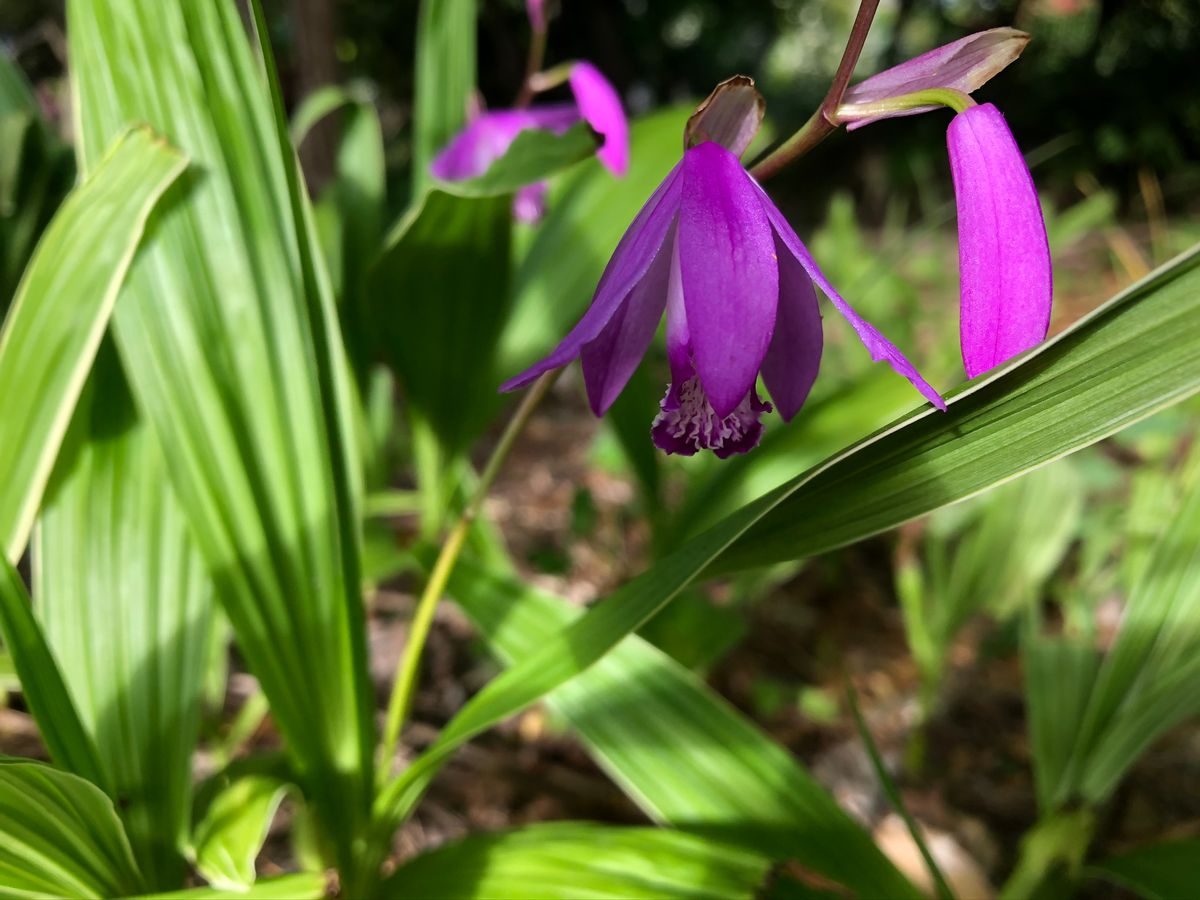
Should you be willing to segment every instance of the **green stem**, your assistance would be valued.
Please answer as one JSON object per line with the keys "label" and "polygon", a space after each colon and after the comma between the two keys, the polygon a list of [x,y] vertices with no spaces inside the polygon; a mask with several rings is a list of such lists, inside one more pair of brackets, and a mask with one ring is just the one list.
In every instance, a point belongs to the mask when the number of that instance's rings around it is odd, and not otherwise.
{"label": "green stem", "polygon": [[835,118],[841,124],[859,119],[931,106],[945,106],[960,113],[977,104],[968,94],[949,88],[934,88],[914,92],[871,103],[851,104],[841,105],[837,110]]}
{"label": "green stem", "polygon": [[547,43],[547,30],[535,28],[532,32],[525,74],[520,91],[514,105],[519,108],[528,106],[537,90],[534,83],[536,77],[543,64]]}
{"label": "green stem", "polygon": [[750,173],[760,181],[770,178],[815,147],[837,128],[836,114],[860,56],[879,4],[879,0],[862,0],[859,7],[847,44],[830,88],[816,113],[787,141],[751,168]]}
{"label": "green stem", "polygon": [[554,370],[539,377],[524,397],[493,451],[469,501],[444,542],[414,613],[405,649],[399,661],[393,688],[388,706],[383,739],[380,750],[380,773],[385,778],[395,752],[401,730],[410,712],[419,674],[422,652],[432,626],[435,610],[472,527],[482,508],[485,499],[518,437],[537,405],[557,379],[560,370]]}

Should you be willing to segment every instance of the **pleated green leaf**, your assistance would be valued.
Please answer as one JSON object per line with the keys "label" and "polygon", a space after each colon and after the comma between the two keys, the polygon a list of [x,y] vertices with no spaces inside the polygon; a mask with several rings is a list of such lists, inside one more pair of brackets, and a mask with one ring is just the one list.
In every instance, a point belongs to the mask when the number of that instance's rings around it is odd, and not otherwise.
{"label": "pleated green leaf", "polygon": [[140,895],[133,900],[243,900],[320,900],[328,895],[324,873],[298,873],[263,879],[244,889],[235,892],[219,887],[202,887],[170,892]]}
{"label": "pleated green leaf", "polygon": [[114,318],[115,339],[138,407],[161,447],[166,468],[245,659],[263,687],[293,759],[343,858],[347,857],[367,804],[373,734],[359,586],[355,467],[347,368],[328,282],[320,262],[293,154],[259,63],[251,53],[236,4],[227,0],[117,0],[103,4],[74,0],[67,8],[80,157],[90,167],[106,137],[130,120],[151,121],[196,160],[196,176],[181,184],[134,266]]}
{"label": "pleated green leaf", "polygon": [[476,0],[421,0],[417,27],[412,162],[413,195],[418,196],[431,181],[429,166],[434,157],[466,123],[468,110],[476,87]]}
{"label": "pleated green leaf", "polygon": [[[722,839],[778,860],[792,859],[864,896],[915,897],[917,892],[879,851],[870,835],[848,817],[816,781],[785,751],[687,669],[640,637],[628,636],[593,667],[548,695],[547,703],[563,716],[602,768],[656,822]],[[475,624],[491,649],[509,666],[526,657],[583,613],[567,602],[489,573],[469,562],[459,562],[448,590]]]}
{"label": "pleated green leaf", "polygon": [[195,830],[194,853],[197,869],[209,883],[216,887],[241,893],[256,882],[255,863],[276,812],[286,793],[288,787],[277,779],[265,776],[248,776],[234,781],[215,796]]}
{"label": "pleated green leaf", "polygon": [[509,309],[510,246],[512,229],[509,197],[467,198],[433,189],[397,224],[369,275],[368,290],[381,351],[397,373],[405,398],[430,423],[444,449],[459,450],[486,424],[487,414],[498,406],[495,348]]}
{"label": "pleated green leaf", "polygon": [[91,387],[80,403],[67,444],[49,488],[34,539],[34,590],[37,612],[80,716],[98,751],[130,838],[150,887],[175,887],[183,878],[184,849],[191,813],[191,769],[211,637],[212,586],[195,550],[157,450],[145,425],[138,422],[111,347],[98,358]]}
{"label": "pleated green leaf", "polygon": [[[585,670],[658,610],[774,510],[798,494],[807,498],[801,522],[782,521],[797,538],[782,558],[798,558],[838,546],[984,490],[1095,441],[1200,389],[1200,248],[1161,269],[1034,352],[953,397],[949,413],[920,410],[750,504],[676,550],[494,680],[470,700],[421,757],[391,783],[376,803],[380,816],[394,819],[408,814],[448,755],[464,742]],[[753,544],[741,543],[736,563],[758,558]],[[823,531],[808,527],[813,521],[824,521]]]}
{"label": "pleated green leaf", "polygon": [[500,833],[473,836],[418,857],[401,867],[385,882],[381,895],[386,898],[439,898],[467,900],[543,900],[687,898],[691,900],[710,900],[755,897],[770,865],[764,856],[678,832],[648,828],[627,828],[579,823],[547,823]]}
{"label": "pleated green leaf", "polygon": [[67,198],[42,238],[22,280],[0,336],[0,395],[3,399],[0,432],[0,539],[5,557],[14,562],[21,556],[59,447],[151,211],[185,167],[185,158],[143,128],[125,132],[124,124],[111,130],[112,146],[97,144],[91,176]]}
{"label": "pleated green leaf", "polygon": [[1195,895],[1200,882],[1200,840],[1190,839],[1160,843],[1138,848],[1087,867],[1086,874],[1112,882],[1134,892],[1146,900],[1177,900]]}
{"label": "pleated green leaf", "polygon": [[83,779],[39,763],[0,758],[0,896],[18,898],[81,898],[130,896],[142,889],[141,876],[111,802],[98,788]]}
{"label": "pleated green leaf", "polygon": [[7,560],[0,558],[0,636],[9,655],[26,703],[38,725],[40,736],[55,763],[107,789],[109,781],[97,750],[81,719],[41,628],[35,618],[25,586],[19,574]]}

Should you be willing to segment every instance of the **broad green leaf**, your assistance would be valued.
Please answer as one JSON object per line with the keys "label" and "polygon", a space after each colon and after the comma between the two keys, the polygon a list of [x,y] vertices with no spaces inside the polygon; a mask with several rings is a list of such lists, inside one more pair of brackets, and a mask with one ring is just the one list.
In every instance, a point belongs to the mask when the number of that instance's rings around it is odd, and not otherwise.
{"label": "broad green leaf", "polygon": [[321,873],[298,873],[262,879],[242,890],[234,891],[218,887],[202,887],[170,892],[140,895],[133,900],[228,900],[232,898],[248,900],[320,900],[328,895],[325,875]]}
{"label": "broad green leaf", "polygon": [[240,893],[256,882],[255,862],[265,840],[272,820],[287,791],[287,786],[277,779],[264,776],[249,776],[233,781],[213,799],[195,830],[194,849],[196,867],[202,876],[215,887]]}
{"label": "broad green leaf", "polygon": [[565,168],[592,156],[597,146],[595,135],[587,125],[580,123],[560,135],[545,130],[531,129],[519,133],[504,155],[495,161],[483,175],[464,181],[440,185],[443,189],[462,196],[493,196],[512,193],[521,187],[541,181]]}
{"label": "broad green leaf", "polygon": [[421,0],[417,29],[412,163],[413,195],[417,197],[430,182],[429,165],[436,154],[466,123],[468,111],[476,85],[476,0]]}
{"label": "broad green leaf", "polygon": [[[551,693],[546,700],[567,721],[602,768],[656,822],[709,835],[780,860],[791,859],[865,896],[912,897],[914,890],[879,851],[868,833],[850,819],[815,780],[785,751],[687,669],[639,637],[629,636],[593,667]],[[450,578],[449,592],[476,625],[494,652],[508,665],[521,661],[583,613],[565,601],[491,574],[464,560]]]}
{"label": "broad green leaf", "polygon": [[1200,840],[1186,839],[1147,845],[1089,866],[1084,870],[1090,876],[1112,882],[1134,892],[1146,900],[1176,900],[1194,895],[1200,882]]}
{"label": "broad green leaf", "polygon": [[20,898],[81,898],[129,896],[142,890],[141,876],[111,802],[98,788],[83,779],[39,763],[0,759],[0,896]]}
{"label": "broad green leaf", "polygon": [[110,344],[98,356],[90,387],[79,403],[71,432],[48,489],[41,518],[34,534],[34,593],[38,615],[79,714],[98,751],[130,839],[150,888],[174,887],[183,879],[183,851],[191,815],[192,767],[212,629],[212,586],[194,546],[151,435],[137,417]]}
{"label": "broad green leaf", "polygon": [[40,736],[54,761],[63,767],[107,789],[109,784],[97,750],[83,724],[43,633],[33,614],[28,594],[18,572],[5,560],[0,557],[0,636],[9,655],[27,705],[38,725]]}
{"label": "broad green leaf", "polygon": [[791,485],[790,495],[725,552],[711,574],[813,555],[862,539],[953,502],[964,499],[1099,440],[1200,390],[1200,248],[1193,249],[1109,301],[1083,320],[1029,354],[951,394],[950,411],[944,414],[927,407],[905,418],[904,427],[887,429],[849,456],[840,457]]}
{"label": "broad green leaf", "polygon": [[689,900],[755,897],[770,865],[763,856],[678,832],[648,828],[632,828],[576,823],[547,823],[495,834],[477,835],[419,856],[397,870],[383,885],[382,896],[390,898],[420,897],[489,900],[542,900],[599,898],[685,898]]}
{"label": "broad green leaf", "polygon": [[[384,790],[375,806],[382,821],[394,821],[411,810],[444,760],[461,744],[585,670],[665,604],[770,513],[796,495],[819,501],[806,509],[802,525],[825,518],[826,529],[789,548],[783,558],[795,558],[826,550],[987,489],[1094,441],[1200,389],[1200,251],[1193,251],[1127,291],[1060,336],[952,398],[949,413],[919,410],[752,503],[679,548],[488,684],[466,704],[424,754]],[[746,544],[739,562],[755,551]],[[1132,370],[1127,381],[1113,373]],[[829,518],[843,523],[839,532]]]}
{"label": "broad green leaf", "polygon": [[408,402],[431,424],[444,450],[460,450],[483,426],[486,414],[497,407],[497,377],[494,364],[497,337],[508,315],[511,230],[510,198],[503,196],[475,200],[433,189],[397,224],[370,274],[367,288],[381,349],[396,372]]}
{"label": "broad green leaf", "polygon": [[0,419],[0,471],[6,473],[0,485],[0,539],[5,557],[15,562],[22,554],[59,447],[151,211],[185,167],[185,158],[145,130],[114,128],[115,141],[106,153],[97,145],[94,171],[69,197],[45,233],[22,280],[0,336],[0,397],[4,397],[4,411]]}
{"label": "broad green leaf", "polygon": [[227,0],[117,0],[104,4],[74,0],[67,8],[80,157],[86,169],[107,137],[130,119],[152,122],[195,159],[197,176],[181,186],[136,261],[114,317],[115,338],[138,408],[161,447],[167,471],[247,664],[263,686],[293,759],[344,860],[365,812],[374,732],[365,653],[358,555],[357,459],[351,426],[348,372],[328,282],[317,255],[310,213],[280,113],[246,39],[237,5]]}

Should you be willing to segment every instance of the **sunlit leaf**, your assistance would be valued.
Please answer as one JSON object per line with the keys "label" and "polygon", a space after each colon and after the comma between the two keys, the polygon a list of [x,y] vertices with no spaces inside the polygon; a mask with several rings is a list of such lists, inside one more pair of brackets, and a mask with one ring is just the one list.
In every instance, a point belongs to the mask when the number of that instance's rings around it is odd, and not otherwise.
{"label": "sunlit leaf", "polygon": [[769,863],[763,856],[695,836],[666,830],[569,823],[548,823],[500,833],[474,836],[418,857],[398,869],[383,885],[383,897],[460,898],[464,900],[567,900],[571,898],[647,898],[705,898],[753,898],[765,877]]}
{"label": "sunlit leaf", "polygon": [[[590,669],[551,693],[546,701],[563,716],[599,764],[648,815],[661,823],[706,834],[780,860],[791,859],[866,896],[911,897],[915,892],[876,847],[870,835],[848,817],[817,782],[788,753],[703,683],[700,678],[642,639],[631,635]],[[451,577],[449,590],[499,657],[511,665],[528,656],[583,613],[564,601],[489,573],[465,560]]]}
{"label": "sunlit leaf", "polygon": [[272,821],[288,787],[277,779],[264,776],[248,776],[234,781],[214,797],[196,828],[194,839],[194,851],[197,870],[214,886],[240,893],[256,882],[255,862],[265,840]]}
{"label": "sunlit leaf", "polygon": [[184,875],[182,851],[191,817],[192,759],[198,735],[201,700],[211,638],[212,589],[147,428],[138,421],[111,347],[102,349],[50,485],[34,539],[34,592],[38,615],[79,714],[98,751],[131,841],[150,887],[175,887]]}
{"label": "sunlit leaf", "polygon": [[56,763],[108,790],[109,782],[96,748],[82,722],[41,628],[35,618],[25,586],[18,572],[5,560],[0,557],[0,634],[18,680],[27,705],[39,727],[39,735]]}
{"label": "sunlit leaf", "polygon": [[260,879],[249,887],[235,892],[219,887],[201,887],[177,891],[140,895],[133,900],[242,900],[320,900],[328,895],[326,879],[323,873],[299,873]]}
{"label": "sunlit leaf", "polygon": [[185,158],[143,128],[125,132],[123,127],[112,129],[115,142],[106,153],[97,144],[94,169],[84,183],[69,196],[42,238],[19,287],[0,336],[0,394],[4,403],[0,426],[0,539],[5,557],[14,562],[21,556],[59,447],[151,211],[185,167]]}
{"label": "sunlit leaf", "polygon": [[0,757],[0,896],[31,898],[84,898],[130,896],[142,889],[141,876],[110,800],[96,787],[83,779],[41,764]]}
{"label": "sunlit leaf", "polygon": [[136,262],[113,319],[116,341],[137,405],[161,447],[166,469],[248,666],[259,679],[309,795],[322,810],[335,850],[346,859],[365,812],[374,732],[364,646],[356,512],[357,456],[351,429],[348,370],[295,159],[259,62],[250,51],[236,3],[213,0],[168,4],[155,0],[119,0],[103,4],[72,2],[67,9],[81,160],[90,167],[106,138],[130,119],[152,122],[195,159],[197,175],[180,186]]}

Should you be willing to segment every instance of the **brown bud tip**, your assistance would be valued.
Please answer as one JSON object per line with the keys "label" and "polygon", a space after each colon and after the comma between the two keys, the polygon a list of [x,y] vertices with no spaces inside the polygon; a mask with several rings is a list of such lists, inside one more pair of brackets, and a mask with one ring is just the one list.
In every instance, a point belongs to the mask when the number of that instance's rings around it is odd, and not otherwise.
{"label": "brown bud tip", "polygon": [[739,158],[749,145],[760,128],[765,112],[765,101],[755,87],[753,79],[744,75],[736,75],[720,83],[698,107],[689,119],[685,128],[684,145],[686,149],[708,141],[719,143]]}

